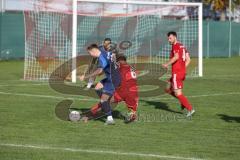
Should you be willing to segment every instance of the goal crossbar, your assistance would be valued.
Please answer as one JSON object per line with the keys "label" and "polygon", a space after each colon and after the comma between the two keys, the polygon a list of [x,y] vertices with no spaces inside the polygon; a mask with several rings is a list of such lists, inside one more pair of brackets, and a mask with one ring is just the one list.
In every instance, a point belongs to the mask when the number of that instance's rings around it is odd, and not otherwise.
{"label": "goal crossbar", "polygon": [[148,5],[170,5],[187,6],[202,6],[202,3],[186,2],[161,2],[145,1],[126,1],[128,0],[121,1],[117,1],[101,0],[75,0],[73,1],[82,2],[88,2],[99,3],[103,3],[120,4],[131,4]]}

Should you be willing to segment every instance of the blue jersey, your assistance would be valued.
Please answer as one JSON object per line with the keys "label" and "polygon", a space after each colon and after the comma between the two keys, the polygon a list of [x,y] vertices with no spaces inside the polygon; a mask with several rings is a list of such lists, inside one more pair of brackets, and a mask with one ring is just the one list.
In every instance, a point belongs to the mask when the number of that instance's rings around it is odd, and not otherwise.
{"label": "blue jersey", "polygon": [[107,52],[102,44],[101,46],[100,44],[99,49],[101,52]]}
{"label": "blue jersey", "polygon": [[111,52],[101,51],[101,53],[99,57],[99,65],[98,67],[103,69],[106,78],[101,81],[103,84],[104,85],[106,84],[105,90],[114,90],[120,85],[121,79],[121,78],[118,66],[117,66],[115,61],[112,57],[112,53]]}

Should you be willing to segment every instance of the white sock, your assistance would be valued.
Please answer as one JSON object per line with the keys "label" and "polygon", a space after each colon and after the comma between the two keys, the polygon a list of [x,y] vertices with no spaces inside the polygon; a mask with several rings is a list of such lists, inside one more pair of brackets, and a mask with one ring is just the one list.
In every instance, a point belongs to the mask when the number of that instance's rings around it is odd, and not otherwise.
{"label": "white sock", "polygon": [[94,83],[94,79],[92,78],[90,78],[87,85],[87,88],[91,88],[92,84]]}
{"label": "white sock", "polygon": [[109,121],[113,121],[113,117],[111,116],[107,116],[107,120]]}
{"label": "white sock", "polygon": [[87,87],[87,88],[91,88],[91,87],[93,83],[92,82],[88,82]]}

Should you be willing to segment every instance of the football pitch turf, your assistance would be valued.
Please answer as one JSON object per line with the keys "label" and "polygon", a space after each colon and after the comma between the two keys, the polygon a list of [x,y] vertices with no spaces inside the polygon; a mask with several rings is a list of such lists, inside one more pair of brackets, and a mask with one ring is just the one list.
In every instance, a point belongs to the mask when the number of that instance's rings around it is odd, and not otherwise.
{"label": "football pitch turf", "polygon": [[[73,95],[66,95],[55,92],[46,83],[32,82],[20,80],[23,76],[23,61],[0,61],[0,160],[55,160],[96,160],[102,159],[106,160],[115,159],[134,160],[159,159],[163,160],[176,159],[180,160],[195,159],[236,160],[240,158],[240,57],[232,58],[220,58],[204,59],[203,78],[186,78],[185,83],[184,92],[196,110],[196,114],[191,119],[187,119],[178,109],[178,101],[167,95],[161,95],[156,97],[141,99],[139,102],[139,120],[133,123],[125,124],[122,119],[116,117],[116,125],[112,126],[105,126],[101,120],[90,121],[87,123],[80,122],[74,123],[58,119],[55,114],[55,106],[62,100],[69,98],[73,98],[74,102],[73,106],[79,108],[88,108],[98,101],[92,100],[89,101],[84,97]],[[120,104],[117,109],[116,113],[126,112],[125,104]]]}

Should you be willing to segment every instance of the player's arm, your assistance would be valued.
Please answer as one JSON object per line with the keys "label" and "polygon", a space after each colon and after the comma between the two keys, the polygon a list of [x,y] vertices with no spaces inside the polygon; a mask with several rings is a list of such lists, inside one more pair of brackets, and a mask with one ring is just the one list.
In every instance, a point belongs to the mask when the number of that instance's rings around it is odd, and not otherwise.
{"label": "player's arm", "polygon": [[[89,74],[94,70],[96,69],[95,65],[97,64],[98,59],[94,57],[92,57],[91,62],[87,70],[84,74],[84,75]],[[89,83],[91,81],[95,81],[95,78],[97,77],[89,77]]]}
{"label": "player's arm", "polygon": [[[90,74],[92,71],[96,69],[96,66],[98,62],[98,58],[93,57],[91,61],[90,65],[87,72],[86,73]],[[96,77],[90,77],[88,78],[93,78],[95,80]]]}
{"label": "player's arm", "polygon": [[79,77],[81,81],[82,81],[91,77],[94,77],[101,74],[103,71],[103,69],[101,68],[97,68],[94,72],[88,75],[83,76],[85,75],[83,75]]}
{"label": "player's arm", "polygon": [[94,72],[90,74],[85,76],[85,79],[87,79],[91,77],[96,77],[96,76],[101,74],[103,71],[103,69],[101,68],[97,68]]}
{"label": "player's arm", "polygon": [[186,69],[188,67],[191,61],[189,53],[186,53],[186,59],[185,63]]}
{"label": "player's arm", "polygon": [[94,77],[101,74],[102,73],[104,68],[106,67],[108,63],[107,63],[106,59],[102,58],[99,58],[99,65],[97,69],[92,73],[86,76],[82,75],[84,76],[80,76],[80,80],[83,81],[85,79],[92,77]]}
{"label": "player's arm", "polygon": [[175,53],[173,57],[166,63],[162,65],[162,66],[166,68],[170,65],[177,61],[179,58],[179,54],[177,53]]}

